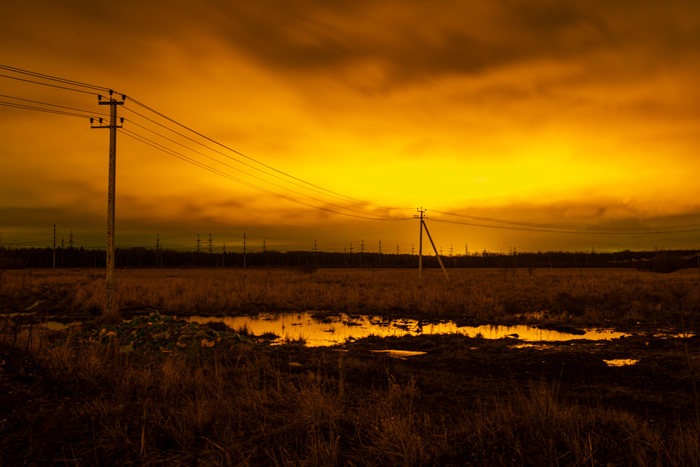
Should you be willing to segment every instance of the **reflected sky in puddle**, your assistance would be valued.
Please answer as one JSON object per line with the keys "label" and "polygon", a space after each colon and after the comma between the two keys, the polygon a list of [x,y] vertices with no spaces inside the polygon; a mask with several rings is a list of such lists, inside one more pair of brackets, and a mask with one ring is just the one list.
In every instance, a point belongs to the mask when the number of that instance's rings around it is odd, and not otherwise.
{"label": "reflected sky in puddle", "polygon": [[221,322],[235,330],[245,326],[256,335],[267,333],[273,333],[280,336],[280,340],[304,338],[308,346],[324,346],[343,343],[349,339],[357,339],[372,335],[381,337],[429,334],[458,333],[474,337],[479,334],[486,339],[497,339],[505,337],[516,337],[524,341],[560,341],[586,339],[595,340],[614,339],[630,335],[608,330],[588,330],[583,334],[577,335],[555,331],[538,329],[523,325],[515,326],[500,326],[486,325],[474,327],[467,326],[461,327],[452,322],[425,324],[415,320],[388,320],[378,317],[344,315],[326,318],[322,321],[312,318],[310,313],[293,313],[295,314],[263,315],[255,317],[214,317],[192,316],[183,319],[200,323]]}
{"label": "reflected sky in puddle", "polygon": [[615,367],[619,367],[623,366],[634,365],[640,361],[637,359],[612,359],[610,360],[604,360],[604,361],[608,366]]}
{"label": "reflected sky in puddle", "polygon": [[74,326],[82,325],[82,322],[76,322],[62,323],[54,321],[49,321],[41,323],[41,327],[43,327],[52,331],[62,331]]}

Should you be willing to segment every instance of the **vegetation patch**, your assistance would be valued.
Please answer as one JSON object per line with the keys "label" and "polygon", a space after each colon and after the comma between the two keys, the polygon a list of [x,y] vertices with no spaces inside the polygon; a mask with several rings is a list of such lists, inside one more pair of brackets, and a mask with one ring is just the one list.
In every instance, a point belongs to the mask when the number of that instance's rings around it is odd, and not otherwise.
{"label": "vegetation patch", "polygon": [[225,329],[213,330],[210,325],[203,325],[169,316],[153,313],[146,317],[140,317],[115,325],[101,325],[72,335],[68,338],[56,341],[55,345],[104,345],[117,345],[121,353],[129,353],[137,350],[145,352],[155,351],[163,353],[184,352],[193,347],[208,348],[223,346],[227,348],[244,342],[244,337],[231,330]]}

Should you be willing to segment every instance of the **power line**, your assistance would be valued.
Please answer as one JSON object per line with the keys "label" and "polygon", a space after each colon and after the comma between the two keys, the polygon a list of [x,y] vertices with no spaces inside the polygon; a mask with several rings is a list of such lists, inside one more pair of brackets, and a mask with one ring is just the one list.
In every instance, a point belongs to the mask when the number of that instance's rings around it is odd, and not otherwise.
{"label": "power line", "polygon": [[91,115],[78,114],[74,112],[68,112],[59,110],[49,109],[21,104],[4,101],[0,101],[0,106],[40,112],[69,116],[81,118],[91,118]]}
{"label": "power line", "polygon": [[[236,167],[221,161],[213,157],[191,148],[171,139],[130,120],[126,120],[137,126],[155,134],[166,140],[171,142],[220,164],[266,183],[270,184],[278,188],[289,191],[300,196],[303,196],[312,200],[342,209],[363,214],[365,214],[365,212],[331,203],[288,188],[244,171]],[[147,141],[167,149],[166,147],[150,140]],[[379,216],[388,219],[395,219],[388,216]],[[324,194],[317,190],[311,190],[321,194]],[[256,188],[260,188],[255,185],[249,185],[250,186]],[[304,187],[295,183],[296,186]],[[147,139],[142,136],[140,137],[147,140]],[[240,179],[236,179],[236,181],[240,181]]]}
{"label": "power line", "polygon": [[433,218],[430,220],[437,222],[471,226],[485,228],[489,228],[505,230],[524,231],[548,233],[575,234],[591,234],[620,235],[659,234],[668,234],[681,233],[700,232],[700,228],[693,229],[675,230],[668,229],[636,231],[626,231],[578,230],[567,230],[541,229],[518,227],[510,226],[488,225],[465,222],[452,221],[441,219]]}
{"label": "power line", "polygon": [[[209,166],[205,164],[152,141],[136,133],[129,130],[121,129],[124,134],[136,140],[160,150],[164,152],[215,174],[258,190],[276,197],[319,210],[361,219],[390,221],[407,220],[412,218],[402,218],[374,217],[362,216],[341,212],[318,206],[263,188],[241,179]],[[350,208],[341,208],[345,210]]]}
{"label": "power line", "polygon": [[0,69],[2,69],[20,74],[24,74],[38,78],[59,82],[76,86],[90,88],[97,90],[108,91],[109,89],[105,87],[90,84],[58,77],[22,69],[5,65],[0,64]]}
{"label": "power line", "polygon": [[100,95],[99,93],[93,92],[72,88],[56,85],[48,83],[44,83],[36,81],[0,74],[0,77],[2,77],[35,84],[67,90],[77,92],[93,95]]}
{"label": "power line", "polygon": [[[406,210],[410,208],[389,207],[358,200],[309,183],[268,166],[254,159],[213,140],[187,127],[176,122],[175,123],[212,142],[272,170],[283,174],[288,177],[299,181],[308,186],[303,185],[266,171],[260,168],[240,160],[187,136],[132,109],[127,106],[124,108],[138,116],[172,132],[179,136],[195,143],[227,158],[253,169],[283,181],[311,191],[338,199],[365,206],[393,210]],[[154,131],[137,124],[131,120],[131,122],[168,140],[195,152],[196,151],[166,137]],[[138,102],[133,99],[129,98],[133,102]],[[223,162],[217,160],[217,162],[224,164]],[[162,114],[156,112],[157,116]],[[154,112],[151,108],[145,107]],[[173,120],[163,116],[169,120]]]}
{"label": "power line", "polygon": [[38,104],[60,108],[70,110],[78,111],[87,113],[91,115],[98,115],[106,117],[110,117],[108,114],[98,113],[93,111],[64,106],[38,101],[31,100],[8,95],[0,94],[0,97],[4,97],[17,100]]}
{"label": "power line", "polygon": [[[133,98],[128,98],[134,103],[162,118],[195,134],[200,137],[266,168],[293,180],[300,182],[305,185],[300,185],[251,165],[220,152],[219,153],[249,167],[259,170],[269,176],[273,176],[282,180],[313,191],[357,204],[391,210],[405,210],[410,208],[399,208],[380,205],[346,196],[311,183],[263,163],[221,143],[189,127]],[[0,69],[40,79],[53,81],[63,84],[101,91],[108,91],[112,92],[109,88],[86,83],[4,65],[0,65]],[[0,75],[2,77],[42,85],[91,94],[95,93],[73,88],[7,75]],[[181,136],[204,146],[211,150],[215,150],[203,144],[149,118],[131,109],[127,109],[136,114]],[[20,106],[7,103],[6,106],[52,113],[60,113],[26,106]],[[63,115],[80,116],[76,114],[61,113]],[[351,210],[350,208],[340,207],[342,209]],[[42,103],[44,105],[55,105]],[[314,190],[308,187],[317,188]]]}
{"label": "power line", "polygon": [[[578,231],[583,230],[589,232],[594,230],[603,233],[626,233],[644,231],[651,233],[667,233],[665,232],[655,232],[658,230],[668,230],[642,227],[633,230],[629,229],[612,228],[596,226],[584,224],[556,224],[538,223],[522,221],[513,221],[501,219],[482,217],[471,216],[454,213],[432,210],[433,212],[446,215],[482,221],[531,227],[538,227],[548,229],[557,229]],[[673,227],[673,229],[694,228],[700,228],[698,225],[689,225],[687,226],[679,226]],[[477,225],[475,224],[464,224],[467,225]],[[446,223],[451,221],[442,221]]]}

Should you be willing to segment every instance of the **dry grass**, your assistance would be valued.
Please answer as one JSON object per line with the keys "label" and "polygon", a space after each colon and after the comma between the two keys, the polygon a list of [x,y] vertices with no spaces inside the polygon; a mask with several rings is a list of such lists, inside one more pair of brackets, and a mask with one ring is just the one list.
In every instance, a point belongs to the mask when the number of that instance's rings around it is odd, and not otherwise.
{"label": "dry grass", "polygon": [[[28,347],[71,386],[71,400],[38,401],[2,426],[0,455],[8,465],[58,463],[89,465],[288,465],[292,466],[381,465],[613,465],[640,466],[698,465],[700,454],[697,431],[682,422],[673,428],[653,427],[643,419],[624,411],[580,405],[560,400],[556,383],[532,382],[507,393],[489,395],[489,389],[478,381],[464,381],[475,393],[443,398],[423,395],[442,383],[428,378],[414,379],[408,370],[392,360],[366,362],[341,353],[318,353],[302,370],[289,366],[285,348],[256,347],[245,343],[228,352],[203,352],[193,356],[121,355],[117,346],[49,347],[35,339]],[[25,345],[29,333],[23,333],[17,343]]]}
{"label": "dry grass", "polygon": [[[492,324],[550,320],[600,326],[623,322],[650,321],[674,325],[680,322],[679,315],[696,311],[697,303],[697,270],[685,270],[665,275],[626,269],[585,269],[537,270],[532,274],[504,275],[493,269],[476,270],[472,269],[451,270],[452,284],[447,284],[439,270],[428,270],[419,284],[415,270],[362,270],[322,269],[312,274],[301,274],[295,270],[245,270],[241,269],[169,270],[119,270],[116,274],[117,305],[122,309],[156,309],[165,314],[208,314],[230,315],[261,312],[293,312],[313,310],[328,312],[400,314],[404,317],[473,321]],[[36,270],[32,271],[6,271],[0,280],[6,295],[24,299],[23,306],[28,306],[35,299],[43,299],[42,307],[60,308],[64,311],[99,313],[104,301],[104,276],[93,270]]]}

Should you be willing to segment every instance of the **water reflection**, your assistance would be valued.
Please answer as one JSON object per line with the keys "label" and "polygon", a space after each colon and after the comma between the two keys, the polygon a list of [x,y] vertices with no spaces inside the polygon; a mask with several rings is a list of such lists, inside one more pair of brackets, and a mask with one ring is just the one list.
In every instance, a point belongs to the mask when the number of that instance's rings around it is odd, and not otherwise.
{"label": "water reflection", "polygon": [[389,320],[384,318],[371,316],[353,316],[343,315],[324,318],[320,320],[313,318],[310,313],[296,313],[294,314],[264,315],[253,317],[214,317],[194,316],[183,318],[197,323],[221,322],[235,330],[245,327],[256,335],[267,333],[273,333],[279,336],[278,343],[287,340],[305,339],[308,346],[323,346],[343,343],[348,340],[358,339],[372,335],[381,337],[429,334],[459,333],[473,337],[479,335],[487,339],[497,339],[507,337],[517,338],[523,341],[559,341],[587,339],[592,340],[608,340],[630,335],[608,330],[587,330],[581,334],[573,334],[549,330],[544,330],[522,325],[514,326],[504,326],[484,325],[475,327],[469,326],[457,326],[453,321],[425,324],[417,320]]}
{"label": "water reflection", "polygon": [[610,360],[604,360],[604,361],[608,366],[615,367],[619,367],[623,366],[634,365],[640,361],[637,359],[612,359]]}

